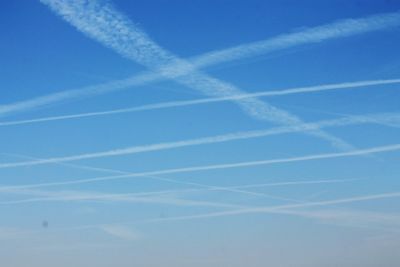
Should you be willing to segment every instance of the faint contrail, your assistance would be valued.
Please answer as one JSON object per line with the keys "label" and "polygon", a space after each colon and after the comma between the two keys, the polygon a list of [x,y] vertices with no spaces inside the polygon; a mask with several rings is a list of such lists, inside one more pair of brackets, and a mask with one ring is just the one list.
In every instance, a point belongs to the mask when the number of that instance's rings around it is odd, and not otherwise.
{"label": "faint contrail", "polygon": [[107,176],[86,179],[65,181],[63,182],[54,182],[20,186],[9,186],[2,189],[6,190],[16,188],[35,188],[53,186],[88,183],[121,179],[125,179],[137,177],[153,176],[160,175],[178,173],[182,173],[213,170],[248,167],[296,162],[315,160],[348,157],[370,154],[396,151],[400,150],[400,144],[394,144],[392,145],[382,146],[345,152],[321,154],[275,159],[271,159],[255,161],[249,161],[243,162],[201,166],[178,168],[144,172]]}
{"label": "faint contrail", "polygon": [[130,147],[106,151],[69,156],[19,162],[5,163],[0,163],[0,168],[8,168],[39,165],[53,163],[57,163],[105,157],[127,155],[155,151],[167,150],[172,149],[199,145],[212,144],[245,139],[256,138],[287,133],[300,132],[308,131],[321,128],[342,126],[365,123],[375,123],[378,121],[392,120],[393,117],[400,118],[400,114],[394,113],[385,113],[381,114],[374,114],[366,116],[355,116],[344,118],[320,121],[315,123],[306,123],[294,126],[286,126],[263,130],[243,132],[192,139],[173,142],[152,144],[148,145]]}
{"label": "faint contrail", "polygon": [[[339,219],[347,225],[365,228],[384,230],[399,233],[398,228],[377,227],[369,227],[368,224],[373,223],[382,223],[385,225],[398,226],[400,222],[400,217],[396,215],[382,213],[359,211],[333,210],[299,211],[300,208],[317,207],[365,201],[382,199],[400,197],[400,192],[393,193],[388,193],[338,199],[314,202],[308,202],[300,204],[281,205],[277,206],[257,207],[227,211],[181,216],[162,218],[139,220],[131,222],[118,222],[117,225],[123,225],[156,223],[160,222],[188,220],[217,217],[256,213],[281,214],[297,216],[321,220],[326,221]],[[81,230],[97,228],[108,224],[92,224],[66,228],[58,228],[59,231]]]}
{"label": "faint contrail", "polygon": [[118,109],[94,112],[83,113],[46,117],[24,120],[6,121],[0,122],[0,126],[7,126],[27,124],[63,120],[110,115],[133,112],[162,109],[205,104],[249,98],[258,97],[279,96],[293,94],[310,93],[334,90],[350,89],[380,85],[393,84],[400,83],[400,79],[387,79],[385,80],[371,80],[352,82],[341,83],[320,85],[304,87],[299,87],[279,90],[271,91],[264,91],[255,93],[251,93],[226,97],[208,98],[202,99],[181,101],[165,102],[145,105],[129,108]]}
{"label": "faint contrail", "polygon": [[0,205],[4,205],[19,204],[39,202],[54,201],[94,201],[121,202],[144,203],[150,203],[184,206],[202,206],[224,208],[242,208],[246,206],[240,205],[228,204],[205,201],[198,201],[168,197],[146,196],[138,196],[134,194],[112,193],[89,192],[73,191],[44,191],[20,189],[13,189],[9,188],[2,191],[8,193],[27,195],[35,195],[39,197],[19,200],[0,201]]}
{"label": "faint contrail", "polygon": [[[202,68],[230,61],[243,59],[269,53],[275,51],[309,43],[314,43],[336,38],[340,38],[384,29],[400,25],[399,12],[393,13],[380,14],[358,19],[347,19],[341,20],[328,24],[311,28],[305,30],[292,33],[284,34],[268,39],[256,42],[249,43],[226,49],[211,52],[188,59],[196,68]],[[142,73],[129,78],[102,84],[80,88],[73,90],[64,91],[14,103],[6,105],[0,106],[0,115],[4,115],[13,112],[24,111],[43,106],[71,99],[85,97],[96,94],[100,94],[113,91],[131,88],[133,86],[141,85],[145,83],[163,79],[162,75],[155,73]],[[178,66],[171,63],[168,68],[174,69]]]}
{"label": "faint contrail", "polygon": [[256,213],[284,213],[293,214],[292,209],[312,207],[322,206],[326,206],[349,203],[390,198],[396,198],[400,197],[400,192],[390,192],[392,193],[387,193],[354,197],[314,202],[310,202],[298,204],[292,204],[276,206],[268,207],[256,207],[225,211],[209,213],[193,215],[164,218],[160,218],[151,220],[146,220],[146,222],[175,221],[178,220],[186,220],[206,218],[247,214]]}
{"label": "faint contrail", "polygon": [[[194,186],[198,188],[194,189],[166,190],[161,191],[149,192],[131,193],[130,196],[141,196],[164,195],[180,193],[186,193],[208,191],[221,191],[261,197],[265,197],[277,200],[293,202],[303,202],[296,199],[287,198],[265,193],[254,192],[245,190],[247,188],[255,188],[277,186],[287,186],[311,184],[335,183],[347,182],[361,180],[359,179],[341,179],[319,180],[298,181],[269,183],[244,185],[240,186],[219,186],[202,184],[194,182],[182,181],[153,175],[151,176],[145,176],[145,178],[154,179],[154,180],[176,184]],[[68,163],[60,163],[56,163],[56,164],[69,167],[87,170],[98,171],[119,174],[131,174],[131,172],[123,171],[114,169],[94,167],[85,165]],[[19,186],[10,188],[10,186],[0,187],[0,192],[7,192],[7,190],[12,190],[30,189],[20,185]],[[1,153],[4,155],[37,160],[41,158],[17,154]]]}
{"label": "faint contrail", "polygon": [[[217,186],[200,184],[202,185],[200,187],[198,183],[189,184],[197,186],[202,188],[175,189],[155,191],[141,192],[118,194],[117,195],[122,197],[135,197],[158,196],[174,194],[181,194],[197,192],[212,191],[225,191],[238,193],[242,193],[242,191],[229,191],[231,190],[255,188],[276,187],[280,187],[304,185],[323,184],[339,183],[343,183],[355,181],[359,181],[362,179],[331,179],[327,180],[313,180],[291,181],[286,181],[265,183],[255,184],[250,184],[231,186]],[[17,186],[0,186],[0,193],[13,193],[29,195],[37,195],[47,197],[42,199],[45,201],[49,201],[53,198],[59,194],[52,192],[53,195],[49,196],[46,192],[41,191],[37,191],[27,190],[32,188],[31,185],[19,185]],[[16,203],[34,202],[43,200],[40,198],[35,198],[37,199],[26,201],[25,199],[20,202],[18,199]],[[256,194],[256,196],[262,196],[270,198],[272,197],[268,194]],[[283,200],[287,200],[289,199],[280,198],[276,197],[275,199]],[[244,191],[248,194],[253,192]],[[95,201],[95,198],[91,199]]]}

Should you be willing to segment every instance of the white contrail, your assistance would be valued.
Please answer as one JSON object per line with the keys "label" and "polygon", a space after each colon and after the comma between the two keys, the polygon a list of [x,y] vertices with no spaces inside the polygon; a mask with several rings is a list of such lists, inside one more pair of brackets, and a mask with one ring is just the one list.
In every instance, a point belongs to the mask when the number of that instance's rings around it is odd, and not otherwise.
{"label": "white contrail", "polygon": [[[132,229],[118,225],[103,225],[105,226],[100,226],[99,229],[112,236],[127,240],[137,240],[141,238],[141,235],[135,231],[132,231]],[[65,251],[64,248],[63,251]]]}
{"label": "white contrail", "polygon": [[351,89],[380,85],[393,84],[400,83],[400,79],[388,79],[384,80],[371,80],[352,82],[319,85],[304,87],[299,87],[279,90],[256,92],[258,93],[251,93],[226,97],[209,98],[193,100],[180,101],[166,102],[151,104],[128,108],[110,110],[94,112],[83,113],[46,117],[24,120],[6,121],[0,122],[0,126],[7,126],[27,124],[54,121],[92,117],[118,114],[151,110],[163,109],[180,107],[205,104],[249,98],[260,97],[266,97],[286,95],[294,94],[311,93],[334,90]]}
{"label": "white contrail", "polygon": [[[182,60],[171,53],[162,48],[148,37],[144,32],[110,5],[93,2],[89,4],[85,2],[57,1],[42,1],[80,31],[122,55],[159,73],[164,76],[203,93],[209,96],[218,97],[241,94],[241,90],[234,86],[206,75],[198,71],[196,66],[187,61]],[[253,97],[235,101],[247,114],[255,118],[285,125],[290,125],[302,123],[299,118]],[[365,20],[350,23],[351,27],[355,27],[358,31],[365,32],[369,25],[373,29],[397,25],[400,15],[395,13],[389,15],[374,17],[373,22],[368,25]],[[279,37],[284,47],[292,46],[297,38],[300,44],[308,43],[311,41],[304,41],[306,35],[312,34],[314,42],[332,38],[335,34],[328,34],[319,28],[314,32],[308,32],[304,35],[296,36],[292,39]],[[326,140],[334,146],[344,150],[353,149],[351,145],[340,139],[317,129],[308,133]],[[349,35],[349,31],[344,30],[342,25],[340,29],[344,31],[336,35],[341,36]],[[349,20],[344,25],[349,26]],[[174,68],[168,67],[172,64]]]}
{"label": "white contrail", "polygon": [[[320,207],[348,203],[382,199],[400,197],[400,191],[393,193],[389,193],[338,199],[315,202],[308,202],[300,204],[290,205],[285,205],[261,207],[256,207],[244,209],[239,209],[228,211],[208,213],[195,215],[150,219],[141,220],[130,222],[120,222],[111,224],[126,225],[156,223],[160,222],[189,220],[207,218],[255,213],[281,214],[288,215],[297,216],[319,220],[325,222],[333,221],[340,222],[339,226],[347,226],[389,231],[395,233],[399,233],[398,228],[400,221],[400,217],[394,214],[360,211],[336,210],[301,211],[296,209],[312,207]],[[111,223],[101,224],[83,225],[75,227],[63,228],[57,229],[61,231],[82,230],[98,228]],[[370,223],[379,223],[389,227],[371,227]]]}
{"label": "white contrail", "polygon": [[[292,181],[272,182],[268,183],[252,184],[241,185],[231,186],[217,186],[200,184],[202,185],[200,187],[198,183],[192,184],[202,188],[175,189],[167,190],[153,191],[119,194],[120,196],[129,197],[135,197],[158,196],[176,194],[183,194],[196,192],[213,191],[228,191],[238,189],[258,188],[273,187],[283,187],[290,186],[307,185],[322,184],[343,183],[356,181],[360,181],[362,179],[330,179],[328,180],[312,180]],[[36,188],[41,186],[31,185],[18,185],[16,186],[0,186],[0,193],[15,193],[31,195],[39,195],[43,196],[42,192],[34,191],[30,191],[26,189]],[[261,194],[257,194],[257,196],[262,196],[270,198],[272,197],[268,194],[267,195]],[[279,198],[279,200],[289,200],[287,199]],[[244,191],[248,194],[253,192]],[[23,199],[22,203],[26,202]],[[40,201],[38,199],[34,201]],[[44,200],[48,200],[47,198]]]}
{"label": "white contrail", "polygon": [[[152,175],[154,176],[145,176],[145,178],[155,179],[154,180],[176,184],[194,186],[198,188],[192,189],[166,190],[160,191],[132,193],[128,196],[155,196],[163,195],[189,193],[207,191],[222,191],[242,194],[260,197],[266,197],[272,199],[293,202],[302,202],[295,199],[287,198],[265,193],[254,192],[245,190],[243,189],[252,188],[257,188],[279,186],[307,185],[310,184],[337,183],[361,180],[359,179],[340,179],[318,180],[299,181],[281,182],[257,184],[252,184],[237,186],[221,186],[209,185],[192,182],[183,181]],[[116,174],[132,174],[130,172],[106,168],[101,168],[78,164],[66,163],[55,163],[59,165],[87,170],[106,172],[110,172]],[[5,187],[0,187],[0,192],[5,192],[9,193],[18,190],[18,192],[22,189],[30,189],[20,185],[19,186],[10,188],[9,186]],[[38,160],[41,160],[38,158],[17,154],[1,153],[5,155]]]}
{"label": "white contrail", "polygon": [[376,153],[391,152],[400,150],[400,144],[391,144],[393,145],[382,146],[345,152],[318,154],[303,156],[284,158],[242,162],[212,165],[178,168],[153,171],[135,173],[100,177],[86,179],[65,181],[63,182],[54,182],[37,184],[20,186],[9,186],[2,189],[6,190],[20,188],[35,188],[51,186],[55,186],[88,183],[121,179],[125,179],[137,177],[153,176],[160,175],[178,173],[183,173],[201,171],[218,170],[223,169],[248,167],[277,164],[296,162],[326,159],[348,157],[371,154]]}
{"label": "white contrail", "polygon": [[[311,212],[301,212],[293,210],[297,208],[337,204],[355,201],[362,201],[381,198],[393,197],[393,194],[386,194],[363,197],[352,198],[330,201],[311,202],[299,201],[294,201],[302,204],[284,205],[266,208],[264,206],[260,212],[260,207],[252,207],[234,204],[220,203],[205,201],[195,201],[177,198],[168,198],[156,197],[150,192],[139,193],[111,194],[95,192],[63,191],[43,191],[20,189],[15,188],[6,190],[5,192],[21,194],[36,195],[41,197],[18,200],[4,201],[0,202],[0,205],[5,205],[22,204],[49,201],[85,201],[116,202],[142,203],[184,206],[202,206],[216,208],[226,208],[231,210],[226,212],[217,212],[191,216],[170,217],[165,220],[180,220],[213,217],[241,214],[239,211],[243,213],[250,213],[261,212],[284,214],[306,217],[314,218],[322,220],[331,219],[337,217],[337,212],[328,212],[323,211]],[[290,182],[273,183],[254,185],[237,186],[229,188],[244,188],[265,186],[289,185],[348,181],[346,180],[318,180],[316,181]],[[145,222],[153,222],[164,221],[164,219],[158,220],[145,220]],[[354,218],[354,213],[346,213],[346,219],[350,215]],[[160,196],[158,192],[154,194]],[[378,220],[382,220],[381,215]],[[393,219],[390,215],[388,219]],[[142,197],[147,195],[151,197]]]}
{"label": "white contrail", "polygon": [[[346,226],[378,230],[382,230],[387,232],[400,234],[398,228],[400,221],[400,216],[393,214],[349,210],[328,210],[306,211],[299,211],[294,208],[292,209],[278,209],[279,206],[274,206],[267,210],[268,206],[260,213],[277,214],[281,214],[294,216],[298,216],[306,218],[316,219],[325,223],[333,221],[334,224],[340,226]],[[211,217],[206,214],[197,215],[202,217],[195,218],[194,216],[180,216],[161,219],[149,219],[132,221],[82,225],[73,227],[53,228],[53,231],[79,231],[91,229],[97,229],[104,230],[103,228],[112,225],[118,225],[122,226],[164,222],[169,221],[177,221],[216,217],[229,215],[219,215],[214,213]],[[24,238],[29,237],[35,234],[42,234],[42,231],[38,231],[7,228],[1,229],[6,238]],[[374,223],[378,223],[378,226],[370,225]],[[325,206],[320,204],[319,206]]]}
{"label": "white contrail", "polygon": [[252,57],[254,57],[274,51],[301,45],[315,43],[337,38],[342,38],[399,26],[400,24],[400,12],[384,13],[356,19],[344,19],[331,23],[287,34],[283,34],[267,40],[241,45],[227,49],[207,53],[197,57],[192,60],[193,64],[200,67],[214,65],[216,61],[219,64],[226,62]]}
{"label": "white contrail", "polygon": [[[292,33],[285,34],[272,38],[256,42],[249,43],[226,49],[217,51],[213,51],[199,56],[194,57],[188,60],[197,68],[202,68],[230,61],[237,60],[269,53],[278,50],[292,47],[309,43],[314,43],[336,38],[340,38],[384,29],[397,26],[399,25],[399,13],[380,14],[358,19],[349,19],[341,20],[328,24]],[[159,80],[164,78],[159,74],[153,73],[143,73],[129,78],[108,83],[85,87],[56,93],[6,105],[0,106],[0,115],[20,111],[24,111],[43,106],[71,99],[85,97],[96,94],[104,93],[122,89],[126,89],[149,82]],[[168,68],[173,69],[178,66],[171,64]]]}
{"label": "white contrail", "polygon": [[123,148],[100,152],[61,157],[27,161],[22,162],[2,163],[0,164],[0,168],[8,168],[39,165],[52,163],[56,163],[106,157],[142,153],[146,152],[166,150],[184,147],[208,144],[212,144],[245,139],[256,138],[287,133],[300,132],[308,131],[321,128],[342,126],[365,123],[375,123],[379,121],[391,120],[395,117],[400,119],[400,115],[395,113],[384,113],[382,114],[374,114],[366,116],[355,116],[344,118],[320,121],[315,123],[306,123],[294,126],[279,127],[266,130],[251,131],[199,138],[165,143],[161,143]]}
{"label": "white contrail", "polygon": [[182,220],[186,220],[217,217],[248,214],[255,213],[282,213],[293,214],[292,209],[304,208],[322,206],[326,206],[349,203],[366,201],[383,199],[390,198],[396,198],[400,197],[400,192],[390,192],[392,193],[387,193],[370,195],[338,199],[321,201],[315,202],[310,202],[298,204],[290,204],[277,206],[267,207],[260,207],[248,208],[209,213],[195,215],[183,216],[165,218],[161,218],[145,221],[148,222],[173,221]]}
{"label": "white contrail", "polygon": [[134,194],[110,193],[91,192],[71,191],[44,191],[20,189],[10,189],[10,188],[2,192],[17,194],[30,195],[35,195],[40,197],[18,200],[0,201],[0,205],[22,204],[27,203],[51,201],[95,201],[120,202],[143,203],[151,203],[184,206],[202,206],[224,208],[242,208],[246,206],[202,201],[198,201],[167,197],[159,197],[149,196],[151,197],[138,196]]}

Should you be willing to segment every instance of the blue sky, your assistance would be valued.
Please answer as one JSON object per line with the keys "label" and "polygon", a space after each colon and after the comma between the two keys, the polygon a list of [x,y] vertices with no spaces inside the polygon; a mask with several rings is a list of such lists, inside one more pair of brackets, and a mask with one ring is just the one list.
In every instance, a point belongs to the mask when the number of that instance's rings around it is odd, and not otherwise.
{"label": "blue sky", "polygon": [[34,0],[0,3],[1,60],[0,147],[0,207],[2,218],[0,225],[0,256],[7,266],[132,266],[266,266],[398,266],[400,258],[396,250],[400,246],[399,114],[400,55],[397,51],[400,44],[400,5],[394,1],[114,1],[91,1]]}

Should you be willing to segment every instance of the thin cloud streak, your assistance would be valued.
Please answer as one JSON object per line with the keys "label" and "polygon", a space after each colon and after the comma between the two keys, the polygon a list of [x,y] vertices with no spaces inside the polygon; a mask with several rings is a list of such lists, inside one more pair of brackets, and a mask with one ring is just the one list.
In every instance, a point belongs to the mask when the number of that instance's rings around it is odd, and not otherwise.
{"label": "thin cloud streak", "polygon": [[[192,189],[168,190],[148,192],[129,193],[129,196],[155,196],[175,194],[181,194],[197,192],[212,191],[222,191],[260,197],[266,197],[272,199],[293,202],[303,202],[296,199],[286,198],[269,194],[243,190],[249,188],[259,188],[279,186],[309,185],[311,184],[338,183],[355,181],[359,181],[361,179],[341,179],[317,180],[299,181],[281,182],[257,184],[251,184],[236,186],[219,186],[202,184],[177,180],[153,175],[154,176],[145,176],[145,178],[153,179],[159,181],[183,185],[194,186],[198,188]],[[78,164],[64,163],[55,163],[59,165],[88,170],[114,173],[119,174],[133,174],[129,172],[114,169],[104,168],[100,168]],[[4,187],[0,187],[0,192],[12,193],[16,190],[21,189],[21,186],[13,187],[6,186]],[[39,160],[36,158],[29,156],[13,154],[2,154],[6,155]],[[24,191],[25,193],[30,191]]]}
{"label": "thin cloud streak", "polygon": [[[279,214],[304,217],[318,220],[325,223],[332,223],[339,226],[347,226],[364,228],[378,230],[383,230],[395,233],[400,233],[398,226],[400,223],[400,216],[394,214],[370,212],[366,211],[342,210],[316,210],[312,211],[298,210],[297,209],[313,207],[320,207],[357,202],[394,198],[400,197],[400,191],[393,193],[388,193],[362,196],[330,200],[314,202],[308,202],[300,204],[295,204],[264,207],[256,207],[245,209],[240,209],[222,212],[217,212],[186,216],[179,216],[166,218],[148,219],[131,222],[117,222],[118,225],[146,224],[151,223],[156,223],[172,221],[180,221],[228,216],[251,214],[260,214],[264,213],[271,214]],[[114,225],[117,223],[85,225],[75,227],[57,229],[61,231],[81,230],[91,229],[109,225]],[[371,224],[378,224],[378,226],[371,226]]]}
{"label": "thin cloud streak", "polygon": [[[285,198],[269,194],[246,191],[238,187],[233,188],[217,186],[207,185],[198,183],[181,181],[173,179],[156,176],[145,176],[145,178],[153,179],[153,180],[171,183],[176,184],[194,186],[203,189],[197,189],[197,191],[213,191],[217,190],[254,196],[260,196],[267,197],[273,199],[289,201],[298,201],[293,199]],[[79,164],[75,164],[59,162],[54,164],[87,170],[96,171],[106,172],[118,174],[131,174],[131,172],[123,171],[114,169],[93,167]],[[130,196],[156,195],[170,194],[177,193],[191,192],[190,188],[185,190],[168,190],[155,192],[139,193],[134,193]],[[5,155],[10,156],[14,156],[22,158],[27,158],[37,160],[41,160],[41,159],[28,156],[22,155],[3,153]],[[2,189],[0,186],[0,192],[2,192]],[[192,192],[196,192],[195,188]],[[8,191],[5,188],[3,191]]]}
{"label": "thin cloud streak", "polygon": [[45,164],[65,162],[97,158],[135,154],[140,153],[165,150],[192,146],[219,143],[238,140],[243,140],[252,138],[256,138],[287,133],[301,132],[330,127],[335,127],[342,126],[365,123],[375,123],[378,121],[391,121],[395,118],[400,118],[400,115],[396,113],[384,113],[380,114],[375,114],[364,116],[355,116],[331,120],[326,120],[313,123],[306,123],[294,126],[279,127],[265,130],[242,132],[187,140],[165,143],[161,143],[123,148],[100,152],[75,155],[72,156],[60,157],[29,161],[8,163],[1,163],[0,168],[11,168],[27,166],[32,166]]}
{"label": "thin cloud streak", "polygon": [[[219,186],[207,185],[201,184],[201,188],[176,189],[172,190],[150,191],[146,192],[142,192],[128,193],[122,196],[136,197],[153,196],[158,196],[176,194],[183,194],[197,192],[222,191],[235,192],[237,191],[231,191],[229,190],[242,189],[246,189],[251,188],[255,189],[268,187],[293,186],[304,185],[323,184],[340,183],[344,183],[358,181],[363,179],[327,179],[325,180],[313,180],[293,181],[273,182],[269,183],[251,184],[231,186]],[[0,193],[15,193],[22,194],[33,195],[42,194],[35,191],[28,191],[25,189],[36,188],[41,186],[21,185],[16,186],[0,186]],[[184,184],[195,185],[200,187],[200,184],[194,183],[182,183]],[[256,196],[264,196],[271,198],[271,196],[267,194],[260,194]],[[253,192],[244,191],[248,194]],[[287,199],[279,198],[282,200],[289,200]]]}
{"label": "thin cloud streak", "polygon": [[10,205],[31,203],[40,202],[53,202],[57,201],[61,202],[78,201],[112,202],[144,203],[153,204],[175,205],[180,206],[202,206],[220,208],[243,208],[243,205],[237,205],[211,202],[207,201],[198,201],[168,197],[150,197],[138,196],[134,193],[130,194],[116,193],[108,193],[76,191],[47,191],[4,188],[3,193],[7,193],[27,195],[34,195],[38,197],[25,199],[4,201],[0,202],[0,205]]}
{"label": "thin cloud streak", "polygon": [[84,118],[119,114],[144,111],[173,108],[180,107],[215,103],[257,97],[267,97],[288,95],[295,94],[312,93],[335,90],[352,89],[381,85],[395,84],[400,83],[400,79],[388,79],[384,80],[371,80],[352,82],[319,85],[313,86],[292,88],[279,90],[267,91],[237,95],[226,97],[221,97],[201,99],[194,100],[166,102],[151,104],[128,108],[109,110],[103,111],[82,113],[47,117],[23,120],[7,121],[0,122],[0,126],[7,126],[28,124],[64,120]]}
{"label": "thin cloud streak", "polygon": [[[279,50],[309,43],[314,43],[336,38],[341,38],[364,33],[381,30],[399,25],[399,13],[382,14],[356,19],[349,19],[341,20],[328,24],[307,29],[302,31],[286,34],[260,41],[241,45],[217,51],[212,51],[189,59],[190,63],[198,69],[228,62],[266,54]],[[0,116],[15,112],[28,111],[32,109],[68,100],[87,97],[93,95],[106,93],[129,88],[164,79],[160,74],[146,72],[128,78],[107,83],[84,87],[73,90],[64,91],[14,103],[0,106]],[[177,67],[177,64],[172,64],[165,68],[173,69]]]}
{"label": "thin cloud streak", "polygon": [[25,188],[34,188],[51,186],[55,186],[88,183],[121,179],[127,179],[137,177],[155,176],[160,175],[178,173],[183,173],[201,171],[217,170],[235,168],[249,167],[296,162],[336,158],[349,157],[371,154],[377,153],[392,152],[400,150],[400,144],[393,144],[391,145],[374,147],[365,149],[360,149],[352,151],[334,153],[318,154],[294,157],[273,159],[254,161],[250,161],[234,163],[189,167],[169,169],[153,171],[134,173],[123,175],[106,176],[86,179],[65,181],[63,182],[56,182],[19,186],[12,186],[6,187],[6,189]]}
{"label": "thin cloud streak", "polygon": [[197,219],[218,217],[249,214],[256,213],[285,213],[289,214],[293,213],[290,209],[304,208],[324,206],[329,206],[333,205],[367,201],[384,199],[391,198],[396,198],[400,197],[400,192],[391,192],[388,193],[369,195],[338,199],[304,203],[298,204],[292,204],[269,207],[260,207],[240,209],[228,211],[217,212],[194,215],[173,217],[167,218],[148,220],[146,222],[176,221],[183,220],[188,220]]}
{"label": "thin cloud streak", "polygon": [[140,239],[141,235],[135,231],[134,231],[130,228],[120,225],[102,225],[104,226],[100,226],[99,229],[110,235],[120,238],[128,240],[136,240]]}

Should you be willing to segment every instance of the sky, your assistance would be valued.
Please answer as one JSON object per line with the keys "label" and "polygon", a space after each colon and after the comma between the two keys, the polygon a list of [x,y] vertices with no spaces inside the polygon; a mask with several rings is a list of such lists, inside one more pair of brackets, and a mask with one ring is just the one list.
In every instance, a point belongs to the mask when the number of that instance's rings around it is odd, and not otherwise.
{"label": "sky", "polygon": [[349,0],[305,1],[149,0],[126,1],[120,0],[31,0],[27,1],[1,1],[0,6],[1,59],[0,78],[0,257],[5,266],[228,266],[399,266],[400,226],[400,139],[400,106],[398,89],[400,84],[400,5],[398,1],[359,1]]}

